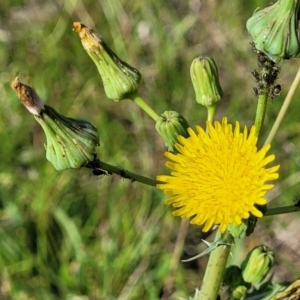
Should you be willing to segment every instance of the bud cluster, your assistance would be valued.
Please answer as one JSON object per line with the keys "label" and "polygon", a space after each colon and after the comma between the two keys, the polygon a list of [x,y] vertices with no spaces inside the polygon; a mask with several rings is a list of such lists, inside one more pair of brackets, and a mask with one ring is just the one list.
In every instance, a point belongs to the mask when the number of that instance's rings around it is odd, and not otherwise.
{"label": "bud cluster", "polygon": [[247,293],[251,288],[253,284],[258,284],[262,283],[274,263],[274,255],[271,249],[264,245],[261,245],[254,248],[250,251],[245,259],[242,263],[240,267],[233,265],[226,268],[224,275],[223,283],[229,288],[232,297],[229,299],[245,299]]}

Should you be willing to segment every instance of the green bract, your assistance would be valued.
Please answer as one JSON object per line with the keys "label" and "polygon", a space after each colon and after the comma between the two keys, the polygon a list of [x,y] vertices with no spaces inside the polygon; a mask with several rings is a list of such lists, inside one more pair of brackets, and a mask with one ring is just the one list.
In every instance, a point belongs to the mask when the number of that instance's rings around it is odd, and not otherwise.
{"label": "green bract", "polygon": [[123,61],[112,51],[98,34],[80,22],[74,22],[74,30],[78,33],[84,48],[96,65],[101,76],[107,97],[114,100],[128,99],[131,93],[136,91],[141,79],[141,75],[138,70],[132,67]]}
{"label": "green bract", "polygon": [[95,149],[99,144],[99,138],[97,129],[90,123],[84,120],[68,118],[60,114],[49,106],[45,105],[45,109],[40,116],[34,116],[36,120],[42,127],[45,133],[47,141],[45,145],[46,153],[46,157],[53,165],[57,170],[61,170],[71,168],[78,168],[93,160],[95,153]]}
{"label": "green bract", "polygon": [[200,104],[207,107],[215,105],[221,98],[223,94],[223,92],[219,82],[218,74],[218,70],[216,65],[213,59],[208,57],[201,57],[194,59],[191,65],[190,72],[191,78],[194,88],[196,96],[196,101]]}
{"label": "green bract", "polygon": [[244,261],[241,266],[243,278],[246,282],[253,283],[260,283],[264,278],[274,263],[274,255],[271,249],[264,245],[260,245],[251,250]]}
{"label": "green bract", "polygon": [[256,11],[253,15],[247,22],[246,27],[252,38],[255,45],[256,49],[264,53],[272,60],[277,63],[284,59],[287,59],[299,56],[300,51],[299,42],[299,30],[298,25],[299,19],[298,15],[299,7],[299,0],[279,0],[278,2],[261,10]]}
{"label": "green bract", "polygon": [[257,222],[257,218],[255,216],[251,215],[250,216],[248,219],[242,219],[242,223],[239,225],[233,224],[235,223],[227,225],[227,230],[231,233],[233,237],[238,238],[243,238],[250,235],[254,232],[254,228],[255,228]]}
{"label": "green bract", "polygon": [[175,111],[166,111],[157,119],[155,127],[157,131],[163,139],[165,143],[165,144],[169,151],[176,151],[175,144],[179,142],[178,141],[177,137],[180,135],[186,137],[190,136],[189,135],[187,129],[189,125],[185,118],[179,114]]}

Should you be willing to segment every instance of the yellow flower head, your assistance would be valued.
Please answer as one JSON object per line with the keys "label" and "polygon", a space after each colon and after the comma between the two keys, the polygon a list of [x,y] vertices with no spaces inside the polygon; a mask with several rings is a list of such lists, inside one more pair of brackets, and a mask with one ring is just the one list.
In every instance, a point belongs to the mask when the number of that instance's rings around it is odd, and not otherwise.
{"label": "yellow flower head", "polygon": [[274,185],[267,182],[278,178],[279,165],[271,168],[265,166],[275,159],[274,155],[265,156],[271,145],[267,145],[258,151],[256,145],[255,126],[251,127],[249,135],[246,126],[241,134],[240,126],[237,121],[234,130],[232,125],[227,123],[227,118],[223,118],[222,123],[207,121],[208,134],[200,126],[196,126],[197,134],[190,128],[188,130],[190,137],[186,138],[178,136],[179,143],[175,145],[179,155],[166,151],[165,156],[170,160],[165,165],[172,170],[171,175],[163,175],[157,176],[157,180],[163,183],[157,185],[157,188],[164,190],[164,193],[172,196],[166,200],[166,204],[172,204],[176,209],[172,214],[184,218],[193,217],[190,223],[200,225],[205,224],[203,231],[207,231],[215,224],[220,224],[219,231],[224,232],[229,224],[241,224],[242,219],[248,219],[251,214],[257,217],[262,217],[262,212],[254,206],[267,204],[265,195]]}

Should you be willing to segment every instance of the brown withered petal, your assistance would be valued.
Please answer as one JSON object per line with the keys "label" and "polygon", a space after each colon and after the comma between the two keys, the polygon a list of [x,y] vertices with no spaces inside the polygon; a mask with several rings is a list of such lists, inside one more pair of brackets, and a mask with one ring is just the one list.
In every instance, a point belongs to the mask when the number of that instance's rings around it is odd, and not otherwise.
{"label": "brown withered petal", "polygon": [[28,110],[31,113],[39,116],[44,109],[44,104],[43,102],[34,89],[20,82],[18,77],[16,77],[11,84],[11,86],[16,92],[19,98],[22,103]]}

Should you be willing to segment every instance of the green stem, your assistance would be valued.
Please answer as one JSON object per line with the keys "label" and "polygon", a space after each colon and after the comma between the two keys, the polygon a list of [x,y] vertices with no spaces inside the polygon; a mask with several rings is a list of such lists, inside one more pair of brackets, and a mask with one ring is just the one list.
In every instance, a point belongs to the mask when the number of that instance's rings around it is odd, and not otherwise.
{"label": "green stem", "polygon": [[260,136],[261,129],[264,121],[267,105],[268,98],[268,94],[266,91],[258,96],[258,104],[257,108],[255,121],[256,131],[256,136]]}
{"label": "green stem", "polygon": [[285,99],[280,111],[272,128],[265,142],[265,146],[266,144],[270,144],[273,140],[280,126],[288,108],[291,102],[293,96],[299,84],[300,80],[300,68],[299,68],[297,73],[291,86]]}
{"label": "green stem", "polygon": [[281,214],[291,213],[300,211],[300,206],[299,206],[291,205],[293,206],[289,206],[273,208],[268,209],[264,216],[271,216]]}
{"label": "green stem", "polygon": [[143,110],[155,121],[159,118],[159,115],[143,100],[140,96],[135,93],[132,97],[132,100]]}
{"label": "green stem", "polygon": [[160,182],[150,178],[128,171],[123,168],[120,168],[101,161],[98,162],[100,162],[99,167],[102,168],[100,169],[105,171],[109,174],[116,174],[123,178],[131,180],[132,182],[136,181],[150,186],[156,187],[157,184],[160,183]]}
{"label": "green stem", "polygon": [[[218,296],[219,291],[223,278],[223,276],[227,261],[230,251],[230,246],[226,245],[220,246],[211,252],[210,256],[203,280],[200,294],[197,300],[216,300]],[[230,244],[233,242],[233,238],[229,232],[224,233],[224,241]],[[216,234],[215,241],[219,238],[219,234]]]}
{"label": "green stem", "polygon": [[[216,110],[216,104],[213,105],[205,107],[207,108],[207,121],[210,121],[211,123],[213,122]],[[208,126],[206,126],[206,133],[208,133]]]}
{"label": "green stem", "polygon": [[207,106],[207,114],[208,112],[207,119],[208,121],[213,122],[216,110],[216,104],[209,106]]}

